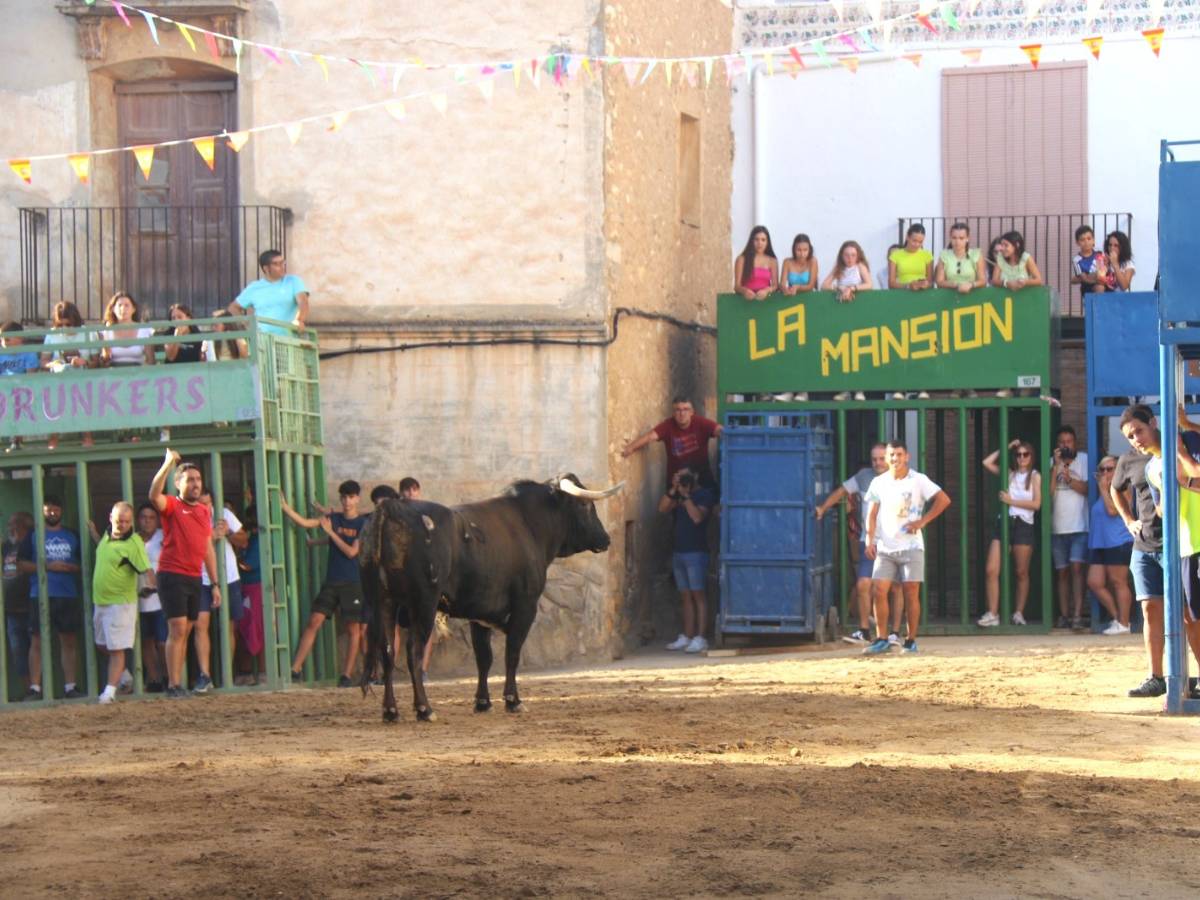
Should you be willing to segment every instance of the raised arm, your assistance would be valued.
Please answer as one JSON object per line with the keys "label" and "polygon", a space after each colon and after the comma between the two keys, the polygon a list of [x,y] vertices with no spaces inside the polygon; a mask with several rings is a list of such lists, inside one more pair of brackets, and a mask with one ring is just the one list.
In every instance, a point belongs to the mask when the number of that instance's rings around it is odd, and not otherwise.
{"label": "raised arm", "polygon": [[1007,492],[1001,492],[1002,500],[1010,506],[1037,512],[1041,506],[1041,477],[1039,472],[1032,472],[1030,476],[1030,483],[1032,496],[1030,500],[1013,499]]}
{"label": "raised arm", "polygon": [[167,499],[164,489],[169,472],[178,464],[181,458],[178,452],[168,448],[165,454],[164,460],[152,481],[149,492],[149,499],[160,513],[166,509]]}
{"label": "raised arm", "polygon": [[322,520],[307,518],[300,515],[289,505],[285,499],[281,496],[280,501],[282,511],[297,525],[302,528],[313,528],[322,527]]}
{"label": "raised arm", "polygon": [[653,429],[638,438],[630,442],[622,449],[621,454],[623,458],[627,458],[634,453],[653,442],[660,440],[657,434]]}

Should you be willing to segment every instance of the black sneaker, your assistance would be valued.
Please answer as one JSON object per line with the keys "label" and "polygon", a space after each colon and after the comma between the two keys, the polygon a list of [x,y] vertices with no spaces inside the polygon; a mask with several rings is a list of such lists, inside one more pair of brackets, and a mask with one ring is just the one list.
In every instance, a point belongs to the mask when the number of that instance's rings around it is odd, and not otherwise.
{"label": "black sneaker", "polygon": [[79,690],[78,687],[73,687],[72,689],[64,693],[64,699],[79,699],[87,696],[85,692]]}
{"label": "black sneaker", "polygon": [[1059,616],[1054,627],[1058,629],[1069,629],[1071,626],[1070,620],[1065,616]]}
{"label": "black sneaker", "polygon": [[339,688],[349,688],[354,687],[354,683],[351,678],[343,675],[339,678],[338,685]]}
{"label": "black sneaker", "polygon": [[292,683],[297,683],[301,682],[303,678],[303,674],[299,671],[291,671],[290,675]]}
{"label": "black sneaker", "polygon": [[1128,691],[1128,696],[1133,697],[1156,697],[1161,696],[1166,693],[1166,686],[1165,679],[1161,677],[1149,676],[1137,687]]}
{"label": "black sneaker", "polygon": [[177,685],[175,686],[168,686],[165,691],[165,696],[169,699],[188,699],[191,695],[189,691],[181,686]]}
{"label": "black sneaker", "polygon": [[35,702],[43,699],[43,695],[40,689],[35,690],[31,686],[26,692],[23,697],[23,701],[28,701]]}
{"label": "black sneaker", "polygon": [[145,691],[148,693],[163,693],[166,688],[165,683],[161,681],[151,681],[146,684]]}
{"label": "black sneaker", "polygon": [[213,687],[213,683],[209,675],[202,673],[197,679],[192,692],[195,694],[201,695],[209,693]]}

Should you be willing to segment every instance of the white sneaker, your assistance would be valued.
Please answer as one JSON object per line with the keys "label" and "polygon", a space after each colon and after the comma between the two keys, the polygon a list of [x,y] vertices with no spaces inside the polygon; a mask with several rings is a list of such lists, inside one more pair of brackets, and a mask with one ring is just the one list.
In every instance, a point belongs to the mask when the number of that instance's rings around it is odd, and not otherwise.
{"label": "white sneaker", "polygon": [[898,391],[891,394],[891,399],[898,400],[902,400],[906,399],[906,394]]}
{"label": "white sneaker", "polygon": [[1027,621],[1021,612],[1014,612],[1011,617],[1012,624],[1018,626],[1023,626],[1027,625]]}
{"label": "white sneaker", "polygon": [[708,646],[707,642],[702,636],[698,635],[691,639],[684,649],[685,653],[699,653],[707,650]]}
{"label": "white sneaker", "polygon": [[980,627],[997,627],[1000,622],[998,615],[990,612],[985,612],[977,621],[977,625]]}
{"label": "white sneaker", "polygon": [[850,399],[850,392],[840,392],[834,395],[833,399],[836,401],[845,401]]}
{"label": "white sneaker", "polygon": [[808,392],[796,392],[794,396],[795,401],[800,402],[808,402]]}
{"label": "white sneaker", "polygon": [[866,399],[864,392],[860,391],[856,391],[854,394],[854,400],[859,401],[865,401]]}
{"label": "white sneaker", "polygon": [[783,392],[776,394],[772,394],[771,399],[775,401],[784,402],[791,402],[794,398],[794,393],[790,392]]}
{"label": "white sneaker", "polygon": [[676,651],[685,649],[690,644],[690,639],[685,635],[681,633],[676,639],[676,640],[666,645],[664,649],[671,651]]}
{"label": "white sneaker", "polygon": [[1132,629],[1128,626],[1124,626],[1114,619],[1110,623],[1101,633],[1108,636],[1130,634]]}
{"label": "white sneaker", "polygon": [[164,443],[170,441],[171,437],[171,433],[170,428],[163,428],[160,430],[159,441]]}
{"label": "white sneaker", "polygon": [[888,634],[887,639],[889,647],[896,646],[900,646],[902,642],[901,641],[897,633],[893,632]]}
{"label": "white sneaker", "polygon": [[1013,396],[1012,390],[1008,389],[1003,389],[996,392],[995,396],[999,398],[1008,398]]}
{"label": "white sneaker", "polygon": [[930,399],[930,394],[926,391],[923,390],[917,393],[917,399]]}
{"label": "white sneaker", "polygon": [[115,703],[116,699],[115,695],[101,694],[97,701],[98,705],[106,705]]}

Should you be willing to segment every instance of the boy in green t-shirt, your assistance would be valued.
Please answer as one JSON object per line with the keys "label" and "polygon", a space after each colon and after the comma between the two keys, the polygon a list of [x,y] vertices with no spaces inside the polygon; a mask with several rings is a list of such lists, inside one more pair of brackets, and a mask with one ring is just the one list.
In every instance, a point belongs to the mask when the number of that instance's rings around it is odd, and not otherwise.
{"label": "boy in green t-shirt", "polygon": [[117,501],[110,514],[110,528],[97,547],[92,591],[94,608],[93,629],[97,645],[108,654],[108,680],[98,702],[105,705],[114,702],[119,681],[125,667],[125,650],[133,648],[137,617],[137,576],[151,568],[143,540],[133,529],[134,510],[128,502]]}

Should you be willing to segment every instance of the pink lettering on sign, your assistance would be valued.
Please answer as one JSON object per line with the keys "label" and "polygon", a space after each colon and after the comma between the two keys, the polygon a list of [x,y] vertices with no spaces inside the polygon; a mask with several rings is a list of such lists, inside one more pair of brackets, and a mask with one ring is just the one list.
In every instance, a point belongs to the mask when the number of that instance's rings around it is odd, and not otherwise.
{"label": "pink lettering on sign", "polygon": [[103,417],[108,414],[108,410],[111,406],[113,415],[122,416],[122,410],[118,399],[116,395],[121,386],[120,382],[104,381],[99,384],[99,406],[97,415]]}
{"label": "pink lettering on sign", "polygon": [[187,408],[189,412],[195,412],[205,405],[206,399],[201,390],[204,383],[204,378],[200,376],[194,376],[187,381],[187,391],[191,399]]}
{"label": "pink lettering on sign", "polygon": [[65,412],[67,403],[66,398],[66,387],[61,383],[57,385],[57,411],[53,410],[52,399],[52,387],[44,387],[42,391],[42,404],[44,417],[51,421],[55,421],[61,418]]}
{"label": "pink lettering on sign", "polygon": [[161,377],[154,380],[157,391],[157,412],[161,415],[166,409],[168,404],[176,412],[180,411],[176,401],[177,382],[172,377]]}
{"label": "pink lettering on sign", "polygon": [[92,415],[93,406],[93,383],[89,381],[84,383],[72,383],[70,390],[71,398],[71,415],[75,417]]}
{"label": "pink lettering on sign", "polygon": [[13,415],[14,422],[19,422],[23,413],[27,418],[31,422],[35,421],[32,405],[34,394],[31,389],[23,387],[15,387],[12,391]]}
{"label": "pink lettering on sign", "polygon": [[149,414],[149,408],[145,406],[143,393],[145,389],[149,384],[149,379],[137,379],[129,382],[129,394],[130,414],[134,416],[144,416]]}

